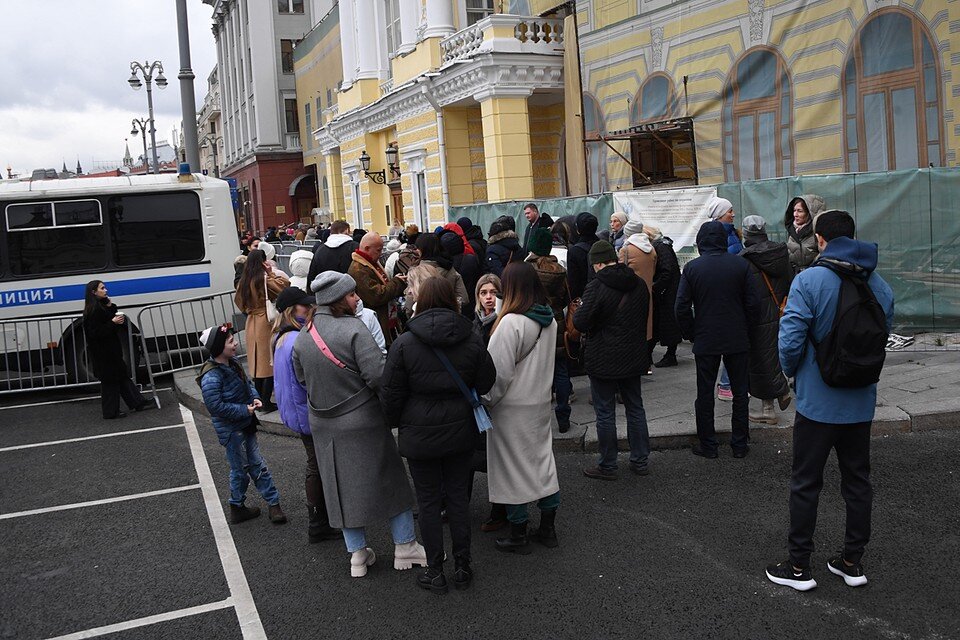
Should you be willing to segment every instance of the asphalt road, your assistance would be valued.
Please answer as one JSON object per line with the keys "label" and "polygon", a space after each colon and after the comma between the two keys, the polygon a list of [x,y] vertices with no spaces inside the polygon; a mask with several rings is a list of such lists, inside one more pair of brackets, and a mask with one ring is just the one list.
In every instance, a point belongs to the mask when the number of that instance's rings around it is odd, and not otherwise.
{"label": "asphalt road", "polygon": [[[415,571],[394,572],[387,526],[372,526],[367,537],[381,558],[365,579],[350,579],[347,553],[339,540],[308,546],[302,484],[303,450],[299,440],[260,434],[261,448],[276,479],[291,523],[277,527],[262,518],[229,528],[261,625],[269,638],[822,638],[960,638],[958,571],[960,567],[959,430],[889,436],[873,440],[874,538],[863,561],[870,584],[854,591],[826,571],[824,563],[843,541],[843,511],[835,462],[831,460],[821,501],[814,569],[820,587],[804,595],[769,583],[762,574],[765,564],[784,559],[790,447],[755,445],[746,460],[734,460],[725,449],[719,460],[695,459],[687,449],[653,453],[648,478],[625,474],[616,482],[590,481],[579,473],[594,457],[570,453],[557,456],[563,502],[557,521],[561,547],[552,551],[539,547],[528,557],[503,556],[491,548],[496,535],[478,532],[486,513],[484,477],[480,476],[473,505],[475,586],[469,591],[437,596],[415,588]],[[0,637],[46,638],[210,604],[213,610],[111,634],[111,638],[240,638],[241,631],[211,518],[204,506],[202,480],[187,437],[187,426],[28,448],[22,445],[174,425],[184,422],[171,393],[163,393],[164,409],[113,421],[100,421],[96,400],[11,409],[11,398],[0,403]],[[194,417],[221,507],[226,501],[228,466],[208,420]],[[150,492],[157,495],[40,513],[22,512]]]}

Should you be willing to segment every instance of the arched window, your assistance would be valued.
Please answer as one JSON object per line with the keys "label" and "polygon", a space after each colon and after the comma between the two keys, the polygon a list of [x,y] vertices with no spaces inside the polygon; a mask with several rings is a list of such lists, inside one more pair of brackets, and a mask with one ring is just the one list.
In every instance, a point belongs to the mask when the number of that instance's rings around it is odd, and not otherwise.
{"label": "arched window", "polygon": [[330,201],[330,196],[328,180],[327,176],[323,174],[321,181],[321,186],[323,205],[324,206],[332,210],[332,204]]}
{"label": "arched window", "polygon": [[668,119],[674,115],[675,98],[673,82],[666,74],[656,73],[647,78],[638,91],[631,109],[630,124],[632,125]]}
{"label": "arched window", "polygon": [[586,154],[586,161],[588,172],[588,193],[601,193],[606,190],[606,170],[607,148],[606,143],[599,139],[606,133],[604,116],[599,101],[589,93],[583,93],[583,104],[584,112],[583,117]]}
{"label": "arched window", "polygon": [[864,24],[854,40],[844,72],[844,121],[846,167],[850,171],[878,171],[924,167],[929,164],[942,165],[944,154],[941,131],[941,114],[938,64],[930,38],[924,26],[913,15],[897,9],[882,10]]}
{"label": "arched window", "polygon": [[723,128],[723,158],[725,179],[732,181],[761,179],[793,174],[792,107],[791,86],[785,62],[777,52],[767,48],[755,48],[744,55],[734,67],[725,90],[722,118]]}

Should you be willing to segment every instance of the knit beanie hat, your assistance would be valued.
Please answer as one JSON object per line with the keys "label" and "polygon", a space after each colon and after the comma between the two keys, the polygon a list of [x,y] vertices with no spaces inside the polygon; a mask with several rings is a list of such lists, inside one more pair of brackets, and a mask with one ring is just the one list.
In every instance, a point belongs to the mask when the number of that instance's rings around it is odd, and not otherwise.
{"label": "knit beanie hat", "polygon": [[356,289],[356,282],[350,275],[341,273],[334,271],[326,271],[321,273],[315,278],[311,284],[311,289],[316,295],[316,303],[319,305],[329,305],[339,300]]}
{"label": "knit beanie hat", "polygon": [[461,227],[462,231],[465,233],[471,228],[473,227],[473,223],[469,217],[462,217],[457,220],[457,224]]}
{"label": "knit beanie hat", "polygon": [[709,210],[708,213],[710,220],[717,220],[733,208],[732,203],[728,200],[723,198],[715,197],[707,205]]}
{"label": "knit beanie hat", "polygon": [[588,212],[583,212],[577,215],[575,223],[576,229],[578,233],[581,237],[595,234],[599,223],[597,218],[592,214]]}
{"label": "knit beanie hat", "polygon": [[291,286],[283,290],[278,296],[275,305],[278,311],[281,312],[298,304],[306,306],[310,306],[314,304],[314,298],[299,288]]}
{"label": "knit beanie hat", "polygon": [[591,247],[589,253],[590,264],[618,262],[618,258],[613,246],[608,242],[601,240],[594,243]]}
{"label": "knit beanie hat", "polygon": [[227,337],[235,332],[229,324],[209,327],[202,332],[199,337],[200,344],[207,349],[211,356],[215,358],[222,354],[226,343]]}
{"label": "knit beanie hat", "polygon": [[611,220],[616,219],[621,223],[621,226],[626,225],[628,221],[628,217],[625,213],[621,212],[616,212],[611,215]]}
{"label": "knit beanie hat", "polygon": [[534,228],[530,236],[528,243],[528,250],[532,253],[538,256],[546,256],[550,255],[552,244],[552,237],[550,232],[545,228]]}
{"label": "knit beanie hat", "polygon": [[629,219],[624,225],[623,232],[624,230],[624,236],[628,238],[633,235],[644,232],[644,225],[640,220],[636,219]]}
{"label": "knit beanie hat", "polygon": [[763,217],[756,215],[750,215],[743,219],[742,224],[742,230],[745,235],[766,235],[766,222]]}
{"label": "knit beanie hat", "polygon": [[515,221],[512,217],[506,216],[500,216],[492,223],[489,229],[489,237],[507,231],[515,231]]}
{"label": "knit beanie hat", "polygon": [[276,253],[276,248],[271,244],[266,242],[262,242],[258,245],[258,249],[264,252],[266,260],[274,260]]}

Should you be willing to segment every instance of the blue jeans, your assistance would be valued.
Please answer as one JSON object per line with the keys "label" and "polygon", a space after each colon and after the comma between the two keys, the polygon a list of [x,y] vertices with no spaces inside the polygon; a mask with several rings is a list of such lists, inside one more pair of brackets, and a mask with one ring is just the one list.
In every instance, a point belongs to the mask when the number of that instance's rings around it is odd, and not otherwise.
{"label": "blue jeans", "polygon": [[730,380],[725,364],[722,364],[720,371],[719,388],[720,387],[728,391],[731,387]]}
{"label": "blue jeans", "polygon": [[557,420],[559,426],[569,426],[571,412],[571,408],[569,404],[569,399],[572,392],[572,384],[569,377],[567,361],[565,355],[558,355],[555,362],[553,385],[556,401],[555,412]]}
{"label": "blue jeans", "polygon": [[[513,524],[522,524],[527,522],[529,518],[527,504],[519,505],[506,505],[507,519]],[[548,511],[556,511],[560,504],[560,491],[540,499],[537,501],[537,505],[541,512]]]}
{"label": "blue jeans", "polygon": [[[413,514],[411,508],[390,518],[390,524],[392,537],[395,544],[405,544],[415,540],[415,528]],[[348,552],[352,553],[364,549],[366,545],[365,527],[348,528],[343,526],[342,532]]]}
{"label": "blue jeans", "polygon": [[262,498],[271,506],[279,503],[280,497],[266,464],[260,453],[256,434],[242,431],[235,431],[230,436],[225,446],[226,456],[230,466],[230,496],[229,503],[236,506],[243,505],[250,478],[254,480],[255,485]]}
{"label": "blue jeans", "polygon": [[617,470],[617,461],[616,394],[618,389],[625,405],[627,426],[627,433],[630,450],[630,463],[641,468],[646,467],[649,453],[649,437],[647,421],[641,393],[641,376],[615,380],[590,377],[592,398],[597,420],[596,425],[600,455],[598,465],[600,469],[607,471]]}

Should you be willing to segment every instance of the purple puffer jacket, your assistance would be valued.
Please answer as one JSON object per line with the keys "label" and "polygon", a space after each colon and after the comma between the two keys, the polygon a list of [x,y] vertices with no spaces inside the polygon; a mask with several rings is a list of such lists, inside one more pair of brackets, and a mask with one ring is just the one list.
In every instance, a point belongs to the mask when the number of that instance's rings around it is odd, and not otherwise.
{"label": "purple puffer jacket", "polygon": [[273,361],[274,371],[274,391],[281,419],[286,426],[295,432],[302,435],[310,435],[309,416],[306,391],[297,379],[294,369],[292,356],[293,346],[297,334],[296,330],[291,329],[279,335],[279,344],[275,349]]}

